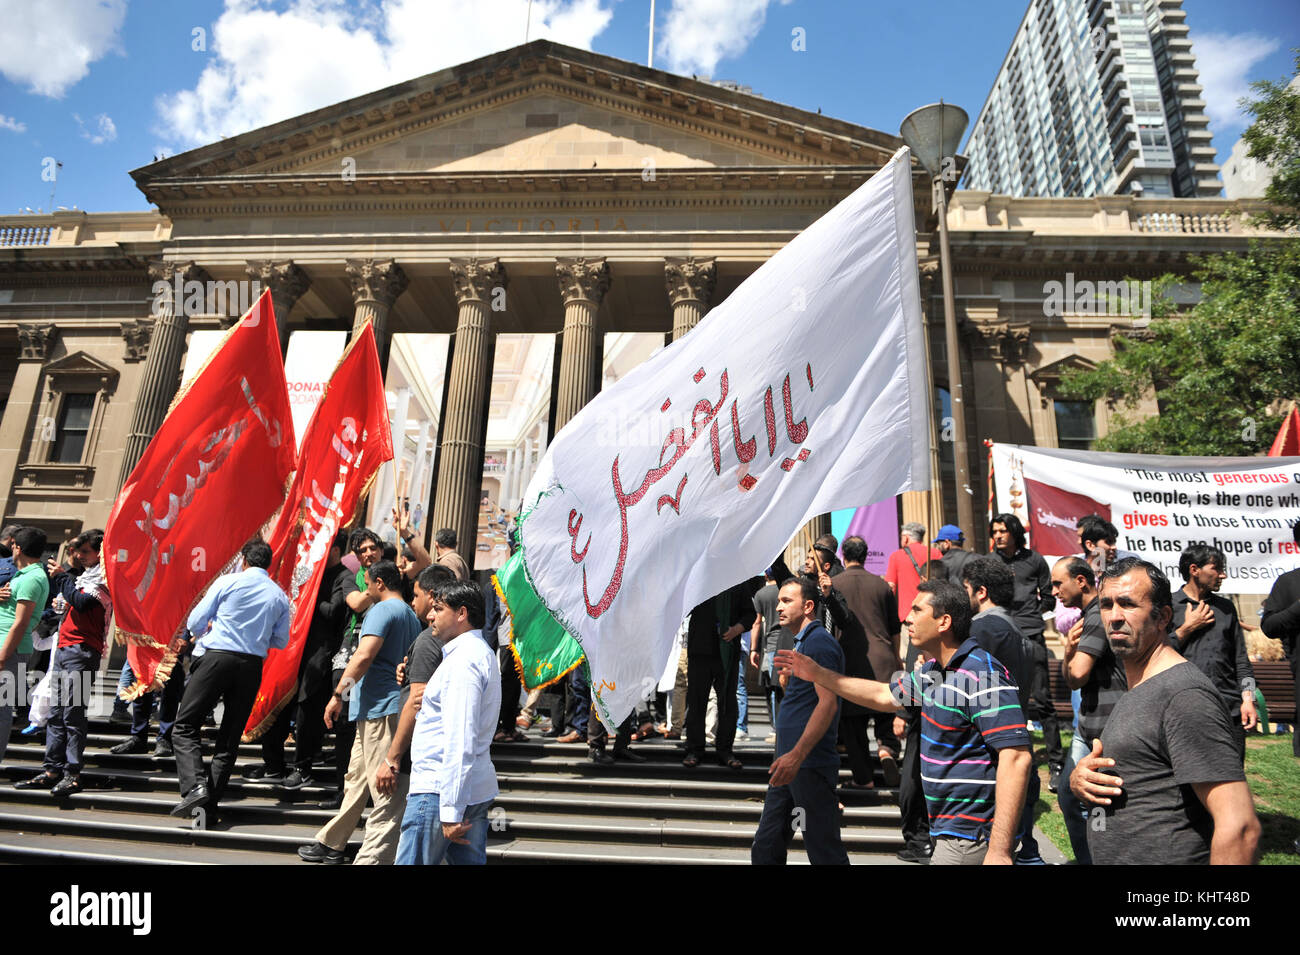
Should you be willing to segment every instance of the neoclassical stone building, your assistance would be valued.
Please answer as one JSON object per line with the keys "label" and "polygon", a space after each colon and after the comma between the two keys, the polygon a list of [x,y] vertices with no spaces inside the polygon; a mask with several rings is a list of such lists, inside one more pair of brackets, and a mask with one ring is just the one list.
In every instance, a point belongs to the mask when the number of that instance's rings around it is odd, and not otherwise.
{"label": "neoclassical stone building", "polygon": [[[185,307],[154,283],[198,280],[232,292],[254,280],[271,291],[283,342],[298,330],[353,330],[368,320],[407,381],[425,373],[424,392],[442,395],[435,418],[410,439],[417,458],[428,450],[426,527],[453,526],[464,540],[476,540],[484,476],[502,502],[517,496],[551,435],[595,394],[614,363],[630,361],[629,335],[680,336],[793,236],[872,175],[901,144],[897,137],[730,89],[545,41],[538,41],[153,163],[131,174],[157,212],[0,217],[0,519],[42,525],[55,541],[106,519],[117,491],[176,392],[193,333],[224,327],[238,309]],[[1133,317],[1044,308],[1046,284],[1112,281],[1186,269],[1192,253],[1245,247],[1245,201],[1106,198],[1039,200],[957,191],[950,214],[977,515],[984,511],[984,438],[1044,445],[1081,444],[1106,431],[1108,410],[1063,403],[1055,390],[1063,369],[1105,359],[1115,332],[1133,327]],[[903,510],[932,526],[955,515],[950,444],[941,440],[945,379],[940,282],[922,284],[931,345],[938,495],[911,495]],[[548,393],[536,353],[519,357],[518,394],[530,404],[496,445],[488,444],[488,417],[509,400],[493,365],[505,335],[553,339]],[[917,241],[925,280],[936,277],[938,243],[926,176],[916,168]],[[429,334],[452,336],[436,368],[396,341]]]}

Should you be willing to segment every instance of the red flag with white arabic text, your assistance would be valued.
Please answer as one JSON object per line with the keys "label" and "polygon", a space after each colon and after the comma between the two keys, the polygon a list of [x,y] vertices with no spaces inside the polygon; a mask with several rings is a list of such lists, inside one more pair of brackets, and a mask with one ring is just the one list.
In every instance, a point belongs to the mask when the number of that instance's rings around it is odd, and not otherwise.
{"label": "red flag with white arabic text", "polygon": [[294,433],[275,318],[267,291],[231,330],[194,379],[177,395],[166,417],[121,490],[108,521],[103,551],[118,635],[129,643],[128,658],[137,681],[128,694],[132,696],[161,686],[169,676],[180,644],[174,638],[208,585],[281,505],[296,462]]}
{"label": "red flag with white arabic text", "polygon": [[289,594],[292,606],[291,636],[285,649],[272,649],[263,667],[261,685],[245,728],[245,737],[252,741],[268,730],[295,693],[299,669],[332,539],[340,528],[348,525],[383,463],[393,458],[391,427],[373,330],[368,322],[342,357],[308,426],[299,454],[299,467],[284,508],[269,541],[273,551],[271,575]]}

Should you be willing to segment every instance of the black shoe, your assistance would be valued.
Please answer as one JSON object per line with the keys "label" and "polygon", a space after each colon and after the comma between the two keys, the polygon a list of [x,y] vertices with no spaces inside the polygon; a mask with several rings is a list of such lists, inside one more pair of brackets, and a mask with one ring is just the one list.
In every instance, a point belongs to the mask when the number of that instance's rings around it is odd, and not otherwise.
{"label": "black shoe", "polygon": [[242,774],[245,779],[269,783],[282,783],[285,778],[285,772],[283,769],[273,770],[264,765],[251,768]]}
{"label": "black shoe", "polygon": [[302,846],[298,850],[299,857],[306,862],[334,865],[342,864],[344,860],[344,855],[342,851],[332,849],[318,842]]}
{"label": "black shoe", "polygon": [[125,741],[111,748],[110,752],[115,755],[123,755],[143,753],[148,752],[148,745],[146,740],[138,737],[132,736]]}
{"label": "black shoe", "polygon": [[170,815],[185,818],[190,817],[195,809],[205,806],[209,801],[210,796],[208,788],[205,784],[198,784],[170,811]]}
{"label": "black shoe", "polygon": [[52,790],[60,781],[62,777],[58,774],[53,774],[42,772],[37,776],[15,783],[14,788],[20,790]]}
{"label": "black shoe", "polygon": [[613,760],[625,761],[633,763],[644,763],[647,761],[645,757],[633,752],[628,748],[623,748],[615,747],[613,751]]}
{"label": "black shoe", "polygon": [[1050,766],[1048,788],[1051,793],[1057,793],[1059,786],[1063,767],[1059,766]]}
{"label": "black shoe", "polygon": [[82,786],[77,775],[68,774],[54,786],[51,791],[51,795],[55,797],[66,797],[82,791]]}
{"label": "black shoe", "polygon": [[174,750],[172,742],[165,738],[158,738],[151,758],[155,759],[172,758],[174,755]]}
{"label": "black shoe", "polygon": [[909,845],[896,853],[896,857],[902,861],[926,865],[930,864],[933,850],[931,846],[924,844]]}
{"label": "black shoe", "polygon": [[541,734],[544,739],[556,739],[564,735],[565,735],[563,729],[558,730],[552,729]]}
{"label": "black shoe", "polygon": [[331,811],[336,811],[341,808],[343,797],[341,792],[336,795],[323,800],[318,803],[318,808]]}
{"label": "black shoe", "polygon": [[589,751],[589,757],[595,764],[603,766],[613,765],[616,760],[602,749],[592,747]]}
{"label": "black shoe", "polygon": [[285,778],[282,784],[284,788],[294,790],[302,788],[306,786],[312,786],[317,783],[309,771],[304,771],[295,769]]}

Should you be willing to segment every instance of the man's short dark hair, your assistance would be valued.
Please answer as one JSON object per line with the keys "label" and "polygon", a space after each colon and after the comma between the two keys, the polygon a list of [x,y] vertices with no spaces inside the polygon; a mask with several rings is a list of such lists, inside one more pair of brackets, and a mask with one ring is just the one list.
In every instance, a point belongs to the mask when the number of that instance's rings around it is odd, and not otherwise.
{"label": "man's short dark hair", "polygon": [[241,548],[240,555],[248,566],[266,570],[270,568],[273,556],[271,547],[259,537],[250,540]]}
{"label": "man's short dark hair", "polygon": [[788,585],[798,585],[801,590],[801,604],[811,601],[816,605],[820,599],[820,590],[814,581],[805,577],[789,577],[781,583],[779,589],[783,589]]}
{"label": "man's short dark hair", "polygon": [[1079,538],[1083,543],[1095,543],[1099,541],[1116,541],[1118,536],[1118,531],[1114,524],[1096,514],[1090,514],[1081,519],[1078,524]]}
{"label": "man's short dark hair", "polygon": [[1024,548],[1026,539],[1025,530],[1021,521],[1015,514],[1004,512],[993,516],[990,522],[990,536],[993,525],[1001,523],[1010,533],[1017,549]]}
{"label": "man's short dark hair", "polygon": [[1015,576],[1010,567],[999,558],[985,555],[968,559],[964,564],[961,572],[962,580],[970,584],[972,592],[977,592],[982,587],[986,590],[988,599],[997,606],[1007,609],[1011,607],[1014,600]]}
{"label": "man's short dark hair", "polygon": [[96,552],[100,552],[102,548],[102,544],[104,537],[104,529],[92,529],[84,531],[71,541],[71,549],[75,550],[89,545]]}
{"label": "man's short dark hair", "polygon": [[30,526],[22,526],[14,535],[14,550],[21,553],[29,559],[37,559],[43,555],[47,542],[47,534],[39,528]]}
{"label": "man's short dark hair", "polygon": [[417,578],[417,582],[422,591],[431,595],[437,592],[438,587],[445,583],[456,579],[455,573],[449,568],[444,565],[432,564],[422,569]]}
{"label": "man's short dark hair", "polygon": [[1095,587],[1096,581],[1094,572],[1090,564],[1079,556],[1070,556],[1061,560],[1065,563],[1065,571],[1071,578],[1084,577],[1089,587]]}
{"label": "man's short dark hair", "polygon": [[336,533],[331,546],[340,550],[341,553],[346,553],[349,549],[350,534],[345,530],[340,530]]}
{"label": "man's short dark hair", "polygon": [[1163,608],[1172,608],[1172,592],[1169,580],[1159,567],[1138,557],[1127,557],[1116,562],[1103,571],[1101,578],[1102,587],[1107,580],[1122,577],[1136,570],[1144,571],[1150,583],[1150,596],[1154,607],[1157,611]]}
{"label": "man's short dark hair", "polygon": [[823,534],[818,537],[813,545],[813,549],[824,553],[833,564],[839,547],[839,541],[831,534]]}
{"label": "man's short dark hair", "polygon": [[918,584],[918,593],[928,594],[931,612],[936,618],[945,614],[951,617],[954,638],[958,646],[969,638],[971,621],[973,614],[969,596],[963,587],[946,580],[927,580]]}
{"label": "man's short dark hair", "polygon": [[0,528],[0,540],[9,540],[14,538],[19,530],[21,530],[22,525],[12,524]]}
{"label": "man's short dark hair", "polygon": [[378,548],[382,549],[382,540],[376,532],[366,527],[361,527],[352,531],[349,537],[349,549],[355,553],[359,553],[362,544],[366,542],[371,542]]}
{"label": "man's short dark hair", "polygon": [[368,576],[380,582],[386,590],[400,592],[401,586],[401,574],[395,563],[389,560],[378,560],[369,567],[366,572]]}
{"label": "man's short dark hair", "polygon": [[454,549],[457,545],[457,536],[455,530],[451,528],[442,528],[437,531],[435,535],[435,542],[438,547],[446,549]]}
{"label": "man's short dark hair", "polygon": [[383,542],[381,546],[381,559],[385,561],[395,562],[398,555],[397,547],[391,542]]}
{"label": "man's short dark hair", "polygon": [[1212,563],[1221,571],[1226,570],[1226,558],[1222,550],[1216,546],[1204,544],[1191,544],[1184,549],[1179,558],[1179,571],[1185,582],[1190,580],[1191,566],[1203,567]]}
{"label": "man's short dark hair", "polygon": [[864,563],[868,554],[868,546],[862,537],[854,535],[846,538],[843,542],[841,549],[845,563]]}
{"label": "man's short dark hair", "polygon": [[[1292,526],[1293,534],[1293,539],[1296,544],[1300,544],[1300,518],[1298,518]],[[3,534],[0,534],[0,538],[2,538]]]}
{"label": "man's short dark hair", "polygon": [[471,582],[453,579],[439,585],[434,592],[434,598],[445,606],[455,610],[466,607],[468,620],[473,629],[482,629],[485,621],[485,606],[482,591]]}

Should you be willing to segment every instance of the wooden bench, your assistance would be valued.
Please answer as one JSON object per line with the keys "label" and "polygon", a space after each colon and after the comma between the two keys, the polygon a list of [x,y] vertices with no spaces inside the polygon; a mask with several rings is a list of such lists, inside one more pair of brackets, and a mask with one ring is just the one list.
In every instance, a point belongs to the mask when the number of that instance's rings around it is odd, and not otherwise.
{"label": "wooden bench", "polygon": [[[1294,690],[1295,686],[1290,664],[1286,661],[1271,662],[1254,662],[1253,666],[1258,689],[1262,691],[1268,710],[1268,718],[1271,723],[1282,723],[1295,724],[1297,720]],[[1051,659],[1048,666],[1051,697],[1057,717],[1067,726],[1073,722],[1070,691],[1061,675],[1059,660]]]}

